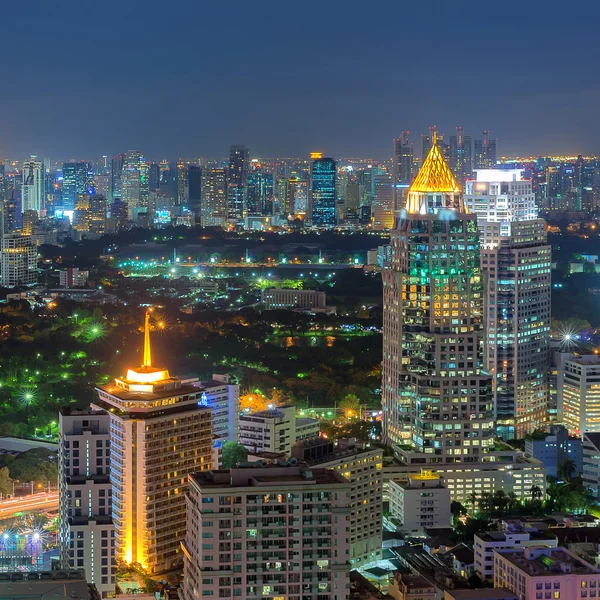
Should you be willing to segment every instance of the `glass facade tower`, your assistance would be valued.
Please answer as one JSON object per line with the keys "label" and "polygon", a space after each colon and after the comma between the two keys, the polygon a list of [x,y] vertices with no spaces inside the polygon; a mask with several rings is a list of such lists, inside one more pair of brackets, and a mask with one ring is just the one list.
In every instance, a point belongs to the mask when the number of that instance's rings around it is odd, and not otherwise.
{"label": "glass facade tower", "polygon": [[312,202],[311,218],[313,226],[322,227],[328,227],[335,226],[336,222],[336,186],[337,174],[336,161],[331,158],[318,158],[312,163],[311,176]]}

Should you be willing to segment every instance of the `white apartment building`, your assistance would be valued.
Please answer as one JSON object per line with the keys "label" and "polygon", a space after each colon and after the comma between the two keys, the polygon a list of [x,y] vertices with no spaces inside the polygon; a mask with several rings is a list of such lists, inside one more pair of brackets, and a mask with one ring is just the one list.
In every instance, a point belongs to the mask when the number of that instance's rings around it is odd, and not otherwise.
{"label": "white apartment building", "polygon": [[184,549],[184,573],[181,600],[197,600],[204,597],[284,600],[345,600],[349,598],[349,522],[351,484],[335,471],[291,466],[248,467],[191,474],[187,499],[188,523]]}
{"label": "white apartment building", "polygon": [[426,528],[446,528],[451,527],[450,492],[439,475],[431,472],[423,472],[419,474],[409,474],[405,480],[391,480],[388,484],[388,490],[389,504],[391,515],[400,522],[399,530],[415,535],[423,535]]}
{"label": "white apartment building", "polygon": [[595,354],[585,355],[573,354],[572,358],[564,360],[558,374],[558,383],[557,402],[558,418],[567,428],[571,435],[581,435],[587,432],[600,432],[600,356]]}
{"label": "white apartment building", "polygon": [[39,215],[45,208],[46,200],[44,191],[45,187],[44,181],[45,177],[44,168],[43,164],[32,157],[31,160],[25,161],[22,168],[22,201],[21,206],[23,214],[28,210],[33,210]]}
{"label": "white apartment building", "polygon": [[381,449],[371,447],[353,439],[341,438],[335,444],[329,440],[320,437],[298,441],[290,453],[301,465],[306,465],[312,468],[324,468],[336,470],[351,483],[350,506],[350,562],[353,569],[358,568],[380,559],[382,552],[382,465],[383,457]]}
{"label": "white apartment building", "polygon": [[497,430],[500,436],[509,439],[522,436],[538,428],[545,422],[549,399],[548,369],[549,359],[551,275],[551,249],[547,242],[546,225],[543,219],[539,219],[531,180],[524,180],[520,170],[477,169],[475,180],[466,180],[464,199],[466,207],[478,216],[477,223],[480,235],[481,251],[481,270],[485,277],[486,367],[493,376],[494,401]]}
{"label": "white apartment building", "polygon": [[494,578],[494,551],[506,551],[534,546],[558,547],[558,539],[548,532],[540,532],[533,528],[527,529],[521,521],[502,522],[502,531],[492,531],[475,534],[474,539],[475,571],[482,580],[492,582]]}
{"label": "white apartment building", "polygon": [[202,404],[202,392],[187,379],[185,383],[179,378],[170,375],[168,370],[151,366],[149,314],[146,313],[143,366],[127,370],[126,376],[96,388],[99,399],[92,404],[92,408],[108,412],[110,419],[111,474],[113,512],[116,534],[116,556],[127,563],[138,562],[152,574],[168,571],[180,567],[182,562],[181,543],[184,538],[186,527],[185,493],[188,486],[188,474],[211,469],[212,433],[212,409]]}
{"label": "white apartment building", "polygon": [[84,287],[88,281],[89,275],[89,271],[85,270],[81,270],[78,268],[68,268],[59,271],[59,284],[61,288],[65,288]]}
{"label": "white apartment building", "polygon": [[37,266],[37,250],[31,236],[15,234],[2,235],[1,249],[1,281],[3,287],[14,287],[18,285],[29,285],[37,282],[38,275]]}
{"label": "white apartment building", "polygon": [[112,490],[109,476],[110,470],[110,419],[107,413],[90,411],[73,411],[64,408],[59,414],[59,469],[60,517],[59,540],[63,568],[84,569],[88,582],[93,583],[103,597],[108,597],[115,589],[115,534],[112,516]]}
{"label": "white apartment building", "polygon": [[431,456],[430,462],[423,462],[422,454],[396,450],[403,460],[403,464],[386,465],[383,469],[384,495],[389,481],[404,477],[411,473],[418,474],[424,469],[433,471],[443,478],[453,500],[468,502],[472,494],[479,496],[484,492],[492,492],[502,489],[505,493],[514,492],[520,500],[531,499],[531,487],[538,486],[544,495],[546,488],[546,471],[542,462],[534,458],[526,457],[523,453],[514,451],[494,451],[487,453],[484,460],[460,464],[436,462],[437,457]]}
{"label": "white apartment building", "polygon": [[316,436],[319,432],[319,421],[315,419],[296,417],[296,406],[287,405],[281,407],[245,414],[239,417],[239,443],[243,445],[254,454],[262,452],[281,453],[289,456],[292,447],[296,441]]}
{"label": "white apartment building", "polygon": [[520,600],[578,600],[582,599],[591,600],[598,597],[600,593],[600,571],[596,567],[565,548],[530,547],[519,550],[512,550],[494,553],[494,587],[504,587],[517,595]]}
{"label": "white apartment building", "polygon": [[277,309],[298,308],[326,308],[326,292],[311,290],[283,289],[271,288],[262,291],[262,303],[265,304],[267,310]]}
{"label": "white apartment building", "polygon": [[212,408],[212,429],[213,435],[212,458],[212,468],[221,467],[222,445],[228,441],[237,442],[239,437],[239,414],[240,410],[239,393],[239,385],[232,383],[231,376],[224,374],[213,374],[213,380],[200,382],[194,377],[189,382],[200,390],[200,405]]}

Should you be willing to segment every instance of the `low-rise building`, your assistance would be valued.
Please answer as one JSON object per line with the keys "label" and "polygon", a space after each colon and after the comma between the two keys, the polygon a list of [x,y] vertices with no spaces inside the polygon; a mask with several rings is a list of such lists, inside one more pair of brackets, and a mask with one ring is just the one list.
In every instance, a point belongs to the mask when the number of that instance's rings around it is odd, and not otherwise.
{"label": "low-rise building", "polygon": [[452,565],[455,574],[463,578],[467,579],[474,573],[475,567],[475,559],[474,550],[470,547],[463,543],[460,543],[449,550],[448,554],[452,559]]}
{"label": "low-rise building", "polygon": [[396,573],[394,577],[390,581],[388,591],[388,595],[395,600],[436,600],[436,586],[423,577],[416,575],[409,575],[401,573]]}
{"label": "low-rise building", "polygon": [[433,455],[424,463],[422,454],[397,449],[395,453],[401,457],[401,462],[388,465],[383,468],[384,482],[384,496],[389,481],[405,477],[409,474],[418,474],[424,469],[431,470],[443,478],[450,493],[451,499],[464,503],[469,501],[473,494],[479,496],[484,492],[493,493],[501,489],[504,493],[514,492],[519,500],[531,499],[531,488],[536,485],[544,496],[546,488],[546,472],[542,462],[519,451],[492,451],[487,453],[484,460],[468,463],[450,463],[434,462],[439,458]]}
{"label": "low-rise building", "polygon": [[297,308],[317,308],[324,309],[326,306],[326,296],[325,292],[313,290],[305,290],[281,288],[270,288],[262,291],[262,302],[265,306],[267,310]]}
{"label": "low-rise building", "polygon": [[600,497],[600,432],[588,432],[583,434],[583,484],[593,492],[596,497]]}
{"label": "low-rise building", "polygon": [[545,531],[539,531],[534,528],[527,528],[522,521],[502,521],[502,531],[491,531],[475,534],[474,539],[475,565],[475,572],[482,580],[492,582],[494,577],[494,551],[504,551],[532,546],[538,546],[558,547],[558,540],[556,536]]}
{"label": "low-rise building", "polygon": [[351,483],[350,548],[350,562],[353,568],[358,568],[380,559],[382,552],[382,451],[352,439],[343,438],[338,440],[336,444],[324,438],[313,438],[302,441],[298,441],[291,451],[291,456],[301,464],[305,464],[312,468],[325,468],[337,470]]}
{"label": "low-rise building", "polygon": [[45,600],[49,599],[56,600],[99,600],[100,596],[94,586],[88,584],[84,570],[58,570],[60,571],[18,572],[0,572],[0,599],[5,600]]}
{"label": "low-rise building", "polygon": [[444,593],[443,600],[519,600],[518,596],[504,588],[487,588],[483,589],[466,589],[446,590]]}
{"label": "low-rise building", "polygon": [[347,600],[349,596],[349,527],[351,484],[335,470],[292,466],[265,466],[203,472],[191,475],[187,500],[187,530],[184,545],[184,572],[181,600],[193,600],[206,596],[217,598],[317,598],[321,600]]}
{"label": "low-rise building", "polygon": [[597,567],[583,560],[577,555],[562,547],[553,548],[543,547],[531,547],[518,550],[498,551],[494,552],[494,587],[504,587],[517,595],[520,600],[537,600],[549,598],[560,600],[574,600],[595,598],[600,592],[600,572]]}
{"label": "low-rise building", "polygon": [[71,267],[59,271],[59,284],[61,288],[71,288],[84,287],[88,281],[89,275],[89,271],[85,270],[81,270],[78,268],[72,268]]}
{"label": "low-rise building", "polygon": [[424,535],[426,528],[442,528],[451,526],[450,493],[443,480],[439,475],[429,471],[425,471],[418,474],[408,474],[406,479],[394,480],[388,482],[388,493],[390,512],[393,518],[399,522],[398,529],[404,532],[416,535]]}

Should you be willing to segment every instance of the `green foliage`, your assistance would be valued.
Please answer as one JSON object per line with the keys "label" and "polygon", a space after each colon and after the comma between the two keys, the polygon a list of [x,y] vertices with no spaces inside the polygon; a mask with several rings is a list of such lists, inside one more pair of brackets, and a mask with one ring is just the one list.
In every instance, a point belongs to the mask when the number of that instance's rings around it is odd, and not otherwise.
{"label": "green foliage", "polygon": [[42,448],[36,448],[20,454],[16,456],[8,455],[0,455],[0,471],[7,468],[11,479],[27,482],[31,481],[44,484],[48,482],[55,484],[58,478],[57,459],[56,453]]}
{"label": "green foliage", "polygon": [[8,468],[2,467],[0,470],[0,493],[5,497],[12,494],[12,480],[10,476]]}
{"label": "green foliage", "polygon": [[230,441],[224,443],[222,449],[222,468],[227,469],[236,467],[238,464],[246,461],[248,456],[248,451],[242,444]]}

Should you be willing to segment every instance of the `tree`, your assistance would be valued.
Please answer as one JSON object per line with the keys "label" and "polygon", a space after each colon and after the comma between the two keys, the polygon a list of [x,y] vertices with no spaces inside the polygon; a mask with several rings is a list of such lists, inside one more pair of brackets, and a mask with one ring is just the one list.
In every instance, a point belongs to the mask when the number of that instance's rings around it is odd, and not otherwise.
{"label": "tree", "polygon": [[535,485],[531,487],[530,492],[533,501],[534,500],[541,500],[542,496],[542,491],[539,486]]}
{"label": "tree", "polygon": [[247,461],[248,451],[244,446],[236,442],[228,441],[223,444],[222,451],[222,468],[227,469],[236,467],[240,463]]}
{"label": "tree", "polygon": [[4,468],[0,468],[0,492],[5,498],[12,493],[12,480],[9,475],[9,471],[7,467],[2,467]]}
{"label": "tree", "polygon": [[575,461],[569,458],[565,458],[558,466],[557,471],[557,475],[558,479],[562,479],[566,482],[570,482],[572,478],[573,471],[575,470]]}
{"label": "tree", "polygon": [[356,395],[352,394],[348,394],[339,403],[338,407],[343,413],[345,417],[349,419],[353,417],[358,417],[360,414],[360,400]]}

